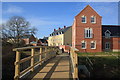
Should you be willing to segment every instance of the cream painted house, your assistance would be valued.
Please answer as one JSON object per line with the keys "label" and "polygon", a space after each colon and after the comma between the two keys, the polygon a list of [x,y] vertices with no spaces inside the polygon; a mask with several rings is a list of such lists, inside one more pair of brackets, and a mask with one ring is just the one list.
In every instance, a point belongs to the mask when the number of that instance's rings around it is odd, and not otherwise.
{"label": "cream painted house", "polygon": [[70,26],[68,27],[64,26],[64,28],[59,28],[58,30],[54,29],[54,33],[53,31],[48,38],[48,46],[57,46],[66,45],[70,45],[71,47],[72,43],[72,27]]}

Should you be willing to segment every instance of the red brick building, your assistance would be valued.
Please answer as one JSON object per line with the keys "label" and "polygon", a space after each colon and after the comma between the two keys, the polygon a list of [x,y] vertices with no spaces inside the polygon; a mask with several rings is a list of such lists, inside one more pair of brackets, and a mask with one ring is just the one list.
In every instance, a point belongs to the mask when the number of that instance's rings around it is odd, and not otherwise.
{"label": "red brick building", "polygon": [[44,39],[39,39],[37,42],[37,46],[48,46],[48,41],[47,40],[43,38]]}
{"label": "red brick building", "polygon": [[34,35],[33,34],[31,35],[25,35],[22,37],[22,41],[23,39],[24,41],[27,46],[29,44],[33,44],[34,45],[36,41],[36,39]]}
{"label": "red brick building", "polygon": [[120,26],[112,25],[102,25],[102,40],[103,44],[102,42],[103,47],[103,51],[111,51],[118,52],[119,51],[120,53]]}
{"label": "red brick building", "polygon": [[102,52],[103,50],[108,51],[108,50],[111,51],[111,50],[114,51],[120,51],[120,26],[108,25],[102,25],[102,17],[94,10],[89,6],[89,5],[85,7],[79,14],[75,16],[74,22],[72,26],[72,47],[74,47],[78,49],[79,49],[80,52]]}

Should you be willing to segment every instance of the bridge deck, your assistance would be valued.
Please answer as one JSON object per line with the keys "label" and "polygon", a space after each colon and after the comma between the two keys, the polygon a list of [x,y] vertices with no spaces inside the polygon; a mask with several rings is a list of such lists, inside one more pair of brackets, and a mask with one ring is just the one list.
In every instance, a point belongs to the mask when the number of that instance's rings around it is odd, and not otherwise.
{"label": "bridge deck", "polygon": [[38,80],[48,78],[52,79],[59,78],[64,78],[65,80],[68,79],[69,80],[71,77],[70,72],[70,68],[69,57],[68,53],[63,53],[60,55],[58,55],[54,58],[48,61],[48,62],[42,69],[38,71],[36,75],[33,75],[35,76],[31,79],[33,80],[40,79]]}

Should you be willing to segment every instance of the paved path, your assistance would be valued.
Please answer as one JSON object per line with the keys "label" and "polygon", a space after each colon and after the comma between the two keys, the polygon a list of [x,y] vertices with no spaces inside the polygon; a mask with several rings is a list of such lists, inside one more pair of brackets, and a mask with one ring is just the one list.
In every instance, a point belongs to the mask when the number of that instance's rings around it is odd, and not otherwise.
{"label": "paved path", "polygon": [[52,80],[59,79],[60,80],[62,77],[62,80],[64,79],[65,80],[69,80],[70,77],[71,79],[70,74],[69,57],[68,53],[62,53],[61,55],[57,55],[54,59],[50,60],[49,63],[48,63],[34,76],[32,80],[44,80],[45,79],[46,80],[46,78]]}

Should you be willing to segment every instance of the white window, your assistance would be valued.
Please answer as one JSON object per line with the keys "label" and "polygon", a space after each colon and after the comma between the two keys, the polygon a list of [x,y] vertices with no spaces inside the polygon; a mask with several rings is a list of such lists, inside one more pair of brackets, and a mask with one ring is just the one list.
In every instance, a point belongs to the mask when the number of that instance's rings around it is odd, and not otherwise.
{"label": "white window", "polygon": [[105,45],[105,49],[110,49],[110,42],[106,42]]}
{"label": "white window", "polygon": [[63,31],[60,33],[63,34]]}
{"label": "white window", "polygon": [[93,38],[93,33],[92,28],[85,28],[85,34],[84,32],[85,38]]}
{"label": "white window", "polygon": [[105,38],[110,38],[110,36],[111,32],[108,30],[106,30],[105,34]]}
{"label": "white window", "polygon": [[86,23],[86,16],[83,15],[81,18],[82,18],[82,22],[81,20],[82,23]]}
{"label": "white window", "polygon": [[96,42],[95,41],[91,41],[91,49],[96,49]]}
{"label": "white window", "polygon": [[81,42],[81,47],[82,49],[86,49],[86,42],[84,41]]}
{"label": "white window", "polygon": [[95,16],[91,16],[91,23],[96,23],[96,17]]}

